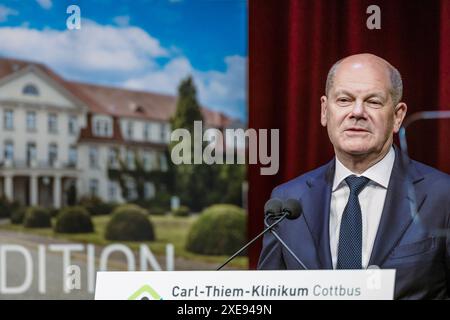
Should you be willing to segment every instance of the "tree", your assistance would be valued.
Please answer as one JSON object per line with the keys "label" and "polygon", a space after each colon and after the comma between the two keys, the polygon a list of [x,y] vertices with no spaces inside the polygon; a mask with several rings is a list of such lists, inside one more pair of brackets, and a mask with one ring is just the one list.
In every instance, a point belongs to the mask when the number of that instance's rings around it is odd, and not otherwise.
{"label": "tree", "polygon": [[178,88],[178,98],[177,102],[176,111],[171,121],[172,130],[180,128],[184,128],[188,130],[192,133],[194,125],[194,121],[203,121],[203,117],[196,97],[196,89],[191,76],[189,76],[181,82]]}
{"label": "tree", "polygon": [[[208,169],[203,165],[183,164],[171,166],[175,177],[174,182],[174,193],[179,196],[182,203],[194,210],[200,210],[203,206],[202,200],[205,196],[204,184]],[[171,121],[171,126],[172,130],[181,129],[186,129],[190,132],[192,138],[194,130],[194,121],[203,121],[203,117],[196,96],[196,89],[192,77],[188,76],[186,79],[182,80],[178,88],[178,99],[175,113]],[[193,163],[193,152],[191,152],[191,163]],[[173,147],[175,143],[170,144],[170,152]]]}
{"label": "tree", "polygon": [[[245,167],[241,165],[223,165],[217,164],[209,165],[204,163],[200,164],[193,164],[193,152],[191,152],[191,164],[172,165],[174,186],[175,194],[180,197],[181,203],[187,206],[194,211],[199,211],[212,204],[219,203],[230,203],[240,205],[242,204],[241,193],[241,187],[245,177]],[[199,105],[196,96],[196,91],[191,75],[181,82],[178,91],[177,109],[174,116],[171,120],[172,130],[183,128],[188,130],[193,138],[194,125],[194,121],[202,121],[203,119]],[[171,144],[170,149],[175,145]],[[192,142],[191,147],[195,144]]]}

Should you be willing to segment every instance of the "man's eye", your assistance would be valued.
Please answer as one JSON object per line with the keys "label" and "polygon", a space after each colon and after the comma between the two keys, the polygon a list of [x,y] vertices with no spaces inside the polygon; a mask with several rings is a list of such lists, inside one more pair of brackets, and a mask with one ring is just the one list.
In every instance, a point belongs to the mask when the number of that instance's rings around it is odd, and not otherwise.
{"label": "man's eye", "polygon": [[339,97],[338,102],[342,102],[345,103],[350,101],[350,99],[346,98],[340,98]]}
{"label": "man's eye", "polygon": [[369,100],[371,101],[367,101],[371,104],[381,105],[381,102],[379,101],[373,100]]}

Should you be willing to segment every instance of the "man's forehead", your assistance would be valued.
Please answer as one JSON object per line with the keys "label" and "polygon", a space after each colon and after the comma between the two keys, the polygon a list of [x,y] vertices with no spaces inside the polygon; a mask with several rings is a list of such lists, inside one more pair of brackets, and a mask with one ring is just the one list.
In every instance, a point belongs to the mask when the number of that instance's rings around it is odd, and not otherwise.
{"label": "man's forehead", "polygon": [[338,78],[363,79],[371,79],[381,81],[389,81],[389,70],[387,66],[383,64],[379,63],[370,63],[366,64],[358,62],[356,63],[343,63],[337,67],[335,78],[340,79]]}
{"label": "man's forehead", "polygon": [[359,68],[371,66],[374,67],[378,67],[386,69],[389,68],[390,64],[389,62],[382,58],[372,54],[358,54],[350,56],[349,56],[341,60],[340,66],[352,66],[355,68]]}
{"label": "man's forehead", "polygon": [[333,91],[342,90],[357,91],[374,91],[389,92],[391,84],[389,74],[386,69],[380,68],[362,67],[364,66],[353,68],[346,68],[343,66],[337,70],[334,80]]}
{"label": "man's forehead", "polygon": [[371,86],[365,87],[359,86],[343,86],[337,85],[332,88],[331,93],[331,94],[336,96],[341,95],[347,95],[356,96],[360,95],[371,96],[377,96],[382,98],[386,98],[389,94],[388,90],[383,90],[380,88],[375,87]]}

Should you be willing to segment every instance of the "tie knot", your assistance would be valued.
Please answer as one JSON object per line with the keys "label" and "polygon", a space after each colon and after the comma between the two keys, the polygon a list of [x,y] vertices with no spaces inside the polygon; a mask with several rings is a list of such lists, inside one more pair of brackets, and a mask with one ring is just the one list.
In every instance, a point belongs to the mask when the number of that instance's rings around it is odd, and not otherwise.
{"label": "tie knot", "polygon": [[350,189],[350,192],[357,195],[361,192],[368,183],[371,180],[367,178],[362,176],[358,177],[354,175],[351,176],[347,177],[345,180],[348,185]]}

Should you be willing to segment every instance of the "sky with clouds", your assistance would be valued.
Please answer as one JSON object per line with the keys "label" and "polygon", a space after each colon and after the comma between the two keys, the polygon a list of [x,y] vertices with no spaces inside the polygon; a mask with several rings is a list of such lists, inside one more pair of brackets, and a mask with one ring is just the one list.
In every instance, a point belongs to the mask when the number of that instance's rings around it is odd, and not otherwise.
{"label": "sky with clouds", "polygon": [[[246,71],[247,59],[247,4],[244,0],[83,0],[7,0],[0,3],[0,56],[31,60],[46,64],[66,79],[176,95],[178,83],[189,74],[193,76],[197,89],[199,102],[209,108],[223,112],[230,116],[247,121]],[[70,30],[66,28],[67,7],[73,3],[81,7],[81,30]]]}

